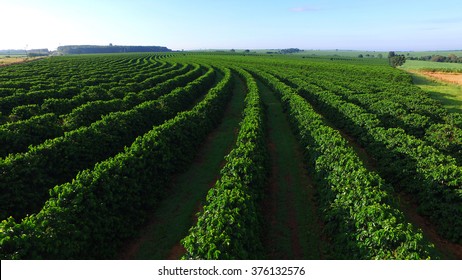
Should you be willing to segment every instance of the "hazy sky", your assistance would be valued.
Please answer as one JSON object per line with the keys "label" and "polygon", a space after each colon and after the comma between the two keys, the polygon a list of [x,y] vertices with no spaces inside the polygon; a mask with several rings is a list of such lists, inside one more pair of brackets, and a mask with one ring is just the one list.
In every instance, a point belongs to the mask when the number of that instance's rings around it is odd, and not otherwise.
{"label": "hazy sky", "polygon": [[175,50],[204,49],[255,49],[269,48],[336,49],[378,50],[447,50],[462,49],[462,0],[369,0],[365,1],[353,0],[277,0],[72,0],[0,0],[0,49],[48,48],[52,50],[61,45],[81,44],[148,45],[165,46]]}

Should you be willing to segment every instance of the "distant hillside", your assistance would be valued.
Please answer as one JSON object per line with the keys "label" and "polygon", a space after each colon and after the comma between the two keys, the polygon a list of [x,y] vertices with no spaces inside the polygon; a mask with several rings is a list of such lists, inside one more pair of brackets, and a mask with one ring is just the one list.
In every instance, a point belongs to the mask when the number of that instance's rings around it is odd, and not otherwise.
{"label": "distant hillside", "polygon": [[107,46],[87,45],[70,45],[68,46],[61,46],[57,48],[58,53],[63,54],[84,54],[107,53],[119,53],[140,52],[171,52],[172,50],[165,47],[157,46],[115,46],[111,45]]}
{"label": "distant hillside", "polygon": [[26,55],[26,51],[23,49],[24,50],[13,49],[10,49],[6,50],[0,50],[0,55]]}
{"label": "distant hillside", "polygon": [[15,49],[17,50],[12,49],[6,50],[0,50],[0,55],[5,56],[27,56],[31,57],[44,56],[48,56],[50,52],[49,51],[47,48],[42,48],[44,49],[40,49],[20,50]]}

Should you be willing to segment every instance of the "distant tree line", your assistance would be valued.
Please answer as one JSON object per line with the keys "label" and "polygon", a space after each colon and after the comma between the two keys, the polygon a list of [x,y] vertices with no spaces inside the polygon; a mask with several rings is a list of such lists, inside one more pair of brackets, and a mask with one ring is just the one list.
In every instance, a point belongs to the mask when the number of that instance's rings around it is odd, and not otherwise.
{"label": "distant tree line", "polygon": [[409,60],[417,60],[426,61],[441,62],[458,63],[462,63],[462,57],[458,57],[454,54],[449,54],[448,56],[436,55],[432,55],[417,57],[408,57]]}
{"label": "distant tree line", "polygon": [[265,52],[268,54],[288,54],[301,52],[304,51],[297,48],[289,48],[287,49],[283,49],[276,51],[271,51]]}
{"label": "distant tree line", "polygon": [[31,57],[48,56],[50,53],[48,49],[32,49],[27,51],[27,56],[30,57]]}
{"label": "distant tree line", "polygon": [[[364,54],[360,54],[359,53],[358,58],[365,58],[363,57],[370,58],[375,58],[375,55],[373,54],[368,54],[362,55]],[[377,58],[378,58],[382,59],[383,57],[383,55],[379,53],[378,55],[377,53]]]}
{"label": "distant tree line", "polygon": [[0,50],[0,55],[10,56],[11,55],[24,55],[30,57],[44,56],[48,56],[50,53],[48,49],[46,48],[42,49],[35,49],[25,50],[27,49],[19,50],[10,49],[8,50]]}
{"label": "distant tree line", "polygon": [[10,49],[6,50],[0,50],[0,55],[26,55],[26,50],[22,49],[23,50],[15,49]]}
{"label": "distant tree line", "polygon": [[279,51],[280,53],[285,54],[296,53],[304,51],[297,48],[289,48],[287,49],[283,49]]}
{"label": "distant tree line", "polygon": [[171,52],[172,50],[166,47],[156,46],[115,46],[111,44],[107,46],[87,45],[77,45],[61,46],[57,49],[60,54],[86,54],[107,53],[121,53],[144,52]]}

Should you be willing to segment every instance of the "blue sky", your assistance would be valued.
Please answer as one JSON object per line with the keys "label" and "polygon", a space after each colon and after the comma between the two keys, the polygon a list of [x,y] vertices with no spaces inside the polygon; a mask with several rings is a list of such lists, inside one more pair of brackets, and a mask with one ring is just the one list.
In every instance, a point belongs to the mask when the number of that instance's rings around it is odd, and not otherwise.
{"label": "blue sky", "polygon": [[418,0],[371,0],[367,1],[349,0],[284,0],[280,1],[264,0],[72,0],[0,0],[0,49],[48,48],[55,49],[60,45],[80,44],[149,45],[165,46],[176,50],[205,49],[273,49],[294,47],[305,49],[403,50],[462,50],[462,0],[440,0],[436,1]]}

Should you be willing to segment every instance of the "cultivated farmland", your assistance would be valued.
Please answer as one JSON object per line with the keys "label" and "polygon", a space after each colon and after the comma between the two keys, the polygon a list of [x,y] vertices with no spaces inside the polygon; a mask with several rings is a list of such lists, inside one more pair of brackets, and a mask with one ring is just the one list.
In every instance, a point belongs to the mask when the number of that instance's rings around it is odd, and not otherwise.
{"label": "cultivated farmland", "polygon": [[54,57],[24,64],[0,68],[0,229],[0,259],[105,259],[124,258],[243,259],[415,259],[462,258],[462,113],[449,111],[413,84],[410,74],[390,66],[382,59],[303,58],[299,56],[208,53],[89,55]]}

